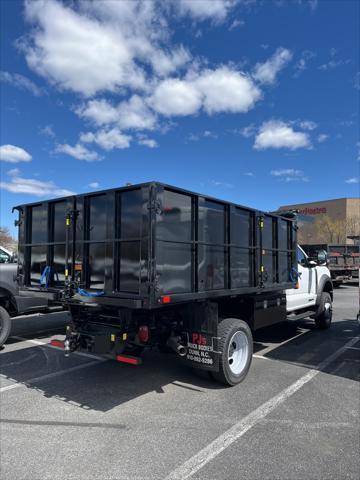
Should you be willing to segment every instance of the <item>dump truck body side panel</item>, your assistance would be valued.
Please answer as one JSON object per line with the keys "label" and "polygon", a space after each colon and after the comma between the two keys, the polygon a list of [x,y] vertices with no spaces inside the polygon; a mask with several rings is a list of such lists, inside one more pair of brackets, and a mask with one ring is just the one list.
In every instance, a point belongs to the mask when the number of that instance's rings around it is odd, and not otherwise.
{"label": "dump truck body side panel", "polygon": [[[210,299],[234,295],[285,290],[294,286],[295,281],[291,272],[296,269],[295,251],[296,245],[296,231],[292,220],[280,216],[267,214],[251,209],[159,183],[149,183],[16,207],[20,211],[19,250],[19,276],[24,290],[44,293],[54,297],[60,296],[67,282],[75,283],[82,291],[98,294],[96,302],[103,305],[145,309],[161,308],[166,304]],[[77,294],[72,301],[95,301]]]}

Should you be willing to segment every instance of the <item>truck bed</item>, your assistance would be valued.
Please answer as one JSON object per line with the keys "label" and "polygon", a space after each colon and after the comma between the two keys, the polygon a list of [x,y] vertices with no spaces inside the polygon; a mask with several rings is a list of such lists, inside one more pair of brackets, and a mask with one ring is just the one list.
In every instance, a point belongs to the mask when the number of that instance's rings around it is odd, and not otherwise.
{"label": "truck bed", "polygon": [[[265,213],[246,207],[157,182],[142,184],[18,206],[19,216],[19,275],[23,291],[46,294],[55,299],[69,282],[81,288],[72,301],[97,303],[147,309],[185,301],[268,291],[283,290],[294,286],[296,230],[293,220],[278,215]],[[46,266],[48,275],[44,278]]]}

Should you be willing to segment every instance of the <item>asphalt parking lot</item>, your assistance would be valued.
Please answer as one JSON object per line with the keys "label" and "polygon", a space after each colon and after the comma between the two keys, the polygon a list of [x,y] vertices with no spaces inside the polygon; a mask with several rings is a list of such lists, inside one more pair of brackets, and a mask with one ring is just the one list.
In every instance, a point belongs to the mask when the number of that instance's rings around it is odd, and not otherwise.
{"label": "asphalt parking lot", "polygon": [[191,478],[200,480],[225,479],[307,479],[358,479],[360,471],[360,427],[359,422],[360,400],[360,328],[355,320],[358,307],[358,289],[353,285],[335,290],[334,319],[331,330],[318,332],[311,321],[302,321],[275,326],[256,333],[254,358],[249,375],[243,383],[233,388],[225,388],[184,368],[176,357],[152,351],[146,353],[143,366],[136,367],[78,354],[65,358],[62,351],[46,345],[66,321],[64,314],[36,317],[36,333],[28,327],[30,318],[19,319],[9,342],[1,352],[1,444],[0,473],[2,479],[122,479],[126,480]]}

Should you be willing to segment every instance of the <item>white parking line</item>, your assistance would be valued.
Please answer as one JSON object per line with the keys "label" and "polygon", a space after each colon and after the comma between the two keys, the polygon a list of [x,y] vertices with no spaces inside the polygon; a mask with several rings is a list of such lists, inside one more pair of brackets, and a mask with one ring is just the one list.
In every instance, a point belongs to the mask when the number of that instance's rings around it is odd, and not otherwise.
{"label": "white parking line", "polygon": [[257,424],[282,403],[293,395],[306,384],[316,377],[316,375],[326,368],[344,352],[346,348],[350,347],[359,341],[360,337],[355,337],[348,342],[318,365],[318,369],[312,369],[307,373],[295,382],[275,396],[263,404],[222,434],[179,467],[172,471],[166,478],[166,480],[184,480],[191,477],[198,471],[241,437],[254,426]]}
{"label": "white parking line", "polygon": [[[42,346],[62,351],[64,351],[64,349],[63,348],[52,345],[47,342],[39,341],[40,340],[28,339],[23,337],[17,336],[12,336],[11,338],[17,339],[21,341],[23,341],[37,345]],[[103,360],[105,358],[92,354],[87,354],[89,353],[75,351],[70,354],[74,354],[85,357],[93,359]]]}
{"label": "white parking line", "polygon": [[302,330],[300,333],[280,343],[277,343],[264,348],[258,351],[258,354],[264,355],[267,353],[280,347],[307,333],[311,330]]}
{"label": "white parking line", "polygon": [[253,356],[253,358],[261,359],[269,361],[273,361],[273,359],[269,357],[265,357],[261,355],[255,354],[251,355]]}
{"label": "white parking line", "polygon": [[[23,382],[19,382],[0,388],[0,393],[17,388],[40,382],[46,380],[68,373],[88,367],[96,365],[107,360],[108,359],[102,359],[98,360],[84,364],[79,365],[66,369],[51,373],[41,376],[30,379]],[[3,374],[1,377],[6,378]]]}

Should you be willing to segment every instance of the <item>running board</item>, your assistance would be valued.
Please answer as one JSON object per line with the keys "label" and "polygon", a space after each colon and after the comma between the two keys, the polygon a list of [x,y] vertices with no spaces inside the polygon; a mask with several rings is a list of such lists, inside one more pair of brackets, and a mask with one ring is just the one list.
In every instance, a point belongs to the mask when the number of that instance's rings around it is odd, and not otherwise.
{"label": "running board", "polygon": [[287,316],[287,319],[290,320],[298,320],[306,318],[311,316],[315,314],[315,312],[311,310],[309,311],[304,312],[297,314],[291,314]]}

